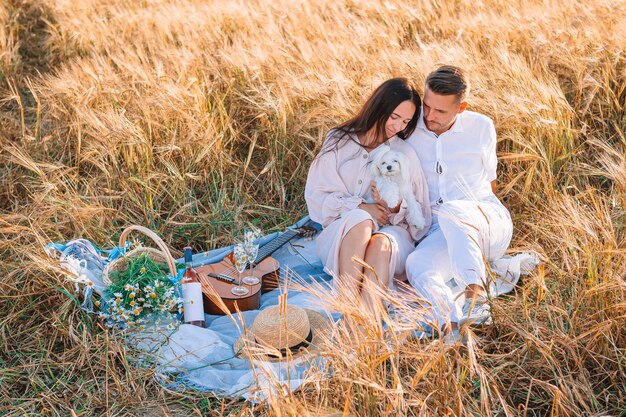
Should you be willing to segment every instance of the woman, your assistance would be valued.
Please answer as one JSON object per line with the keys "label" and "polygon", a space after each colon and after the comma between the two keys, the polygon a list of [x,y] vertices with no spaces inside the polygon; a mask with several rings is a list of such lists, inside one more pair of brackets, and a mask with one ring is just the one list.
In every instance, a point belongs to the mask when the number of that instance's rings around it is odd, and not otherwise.
{"label": "woman", "polygon": [[[374,298],[363,286],[363,279],[372,280],[385,288],[392,285],[394,275],[403,274],[407,256],[411,253],[417,240],[425,235],[431,223],[431,216],[427,185],[418,159],[412,148],[403,140],[409,137],[416,127],[421,103],[418,93],[405,78],[395,78],[386,81],[378,87],[365,103],[357,115],[329,132],[321,150],[314,160],[309,170],[305,191],[305,197],[311,219],[323,225],[323,230],[316,240],[316,249],[327,271],[335,279],[334,288],[349,295],[360,292],[363,304],[372,311]],[[376,190],[371,190],[372,175],[369,166],[377,152],[383,152],[389,149],[403,153],[409,159],[410,175],[414,196],[421,205],[426,224],[419,230],[405,222],[406,203],[390,208],[379,198]],[[372,267],[373,271],[352,261],[353,257],[360,259]],[[365,198],[371,192],[375,203],[368,203]]]}

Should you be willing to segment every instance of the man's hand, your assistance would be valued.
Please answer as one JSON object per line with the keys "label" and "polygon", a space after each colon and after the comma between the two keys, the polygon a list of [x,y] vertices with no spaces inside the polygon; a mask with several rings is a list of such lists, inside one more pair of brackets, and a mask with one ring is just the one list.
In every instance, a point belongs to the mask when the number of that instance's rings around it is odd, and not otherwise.
{"label": "man's hand", "polygon": [[369,213],[377,222],[381,226],[388,224],[389,221],[388,216],[388,209],[385,207],[377,203],[360,203],[359,208]]}

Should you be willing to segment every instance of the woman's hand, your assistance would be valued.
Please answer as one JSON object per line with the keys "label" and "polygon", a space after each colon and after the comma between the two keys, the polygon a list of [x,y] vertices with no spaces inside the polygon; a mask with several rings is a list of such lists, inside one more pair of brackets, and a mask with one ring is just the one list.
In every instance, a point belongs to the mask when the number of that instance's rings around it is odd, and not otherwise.
{"label": "woman's hand", "polygon": [[360,203],[359,208],[369,213],[377,222],[379,226],[387,225],[389,221],[388,216],[388,209],[380,204],[376,203]]}
{"label": "woman's hand", "polygon": [[397,206],[393,208],[389,208],[386,202],[387,201],[382,200],[376,186],[376,181],[372,180],[370,184],[371,192],[373,200],[378,204],[386,208],[387,209],[389,213],[398,213],[400,209],[401,204],[401,200]]}
{"label": "woman's hand", "polygon": [[387,203],[383,200],[381,199],[380,194],[377,189],[376,182],[377,181],[372,180],[370,184],[370,186],[372,198],[376,204],[378,204],[386,208],[388,208]]}

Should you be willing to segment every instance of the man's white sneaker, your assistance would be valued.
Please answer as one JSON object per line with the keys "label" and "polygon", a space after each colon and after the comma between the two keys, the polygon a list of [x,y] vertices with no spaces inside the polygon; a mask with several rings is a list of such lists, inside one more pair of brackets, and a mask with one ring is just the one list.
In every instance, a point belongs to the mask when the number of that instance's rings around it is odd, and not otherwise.
{"label": "man's white sneaker", "polygon": [[491,325],[491,316],[490,307],[485,298],[478,297],[476,298],[467,298],[462,308],[462,313],[463,315],[459,322],[459,326],[462,327],[466,325],[475,326]]}

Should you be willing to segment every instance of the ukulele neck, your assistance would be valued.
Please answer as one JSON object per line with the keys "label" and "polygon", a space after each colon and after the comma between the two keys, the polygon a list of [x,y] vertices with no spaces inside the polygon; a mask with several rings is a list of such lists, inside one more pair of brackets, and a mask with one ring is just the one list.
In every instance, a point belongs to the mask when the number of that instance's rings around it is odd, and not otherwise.
{"label": "ukulele neck", "polygon": [[253,265],[258,263],[270,255],[281,247],[287,242],[300,233],[296,230],[288,229],[282,234],[278,237],[274,239],[270,242],[260,248],[257,256],[253,262]]}

